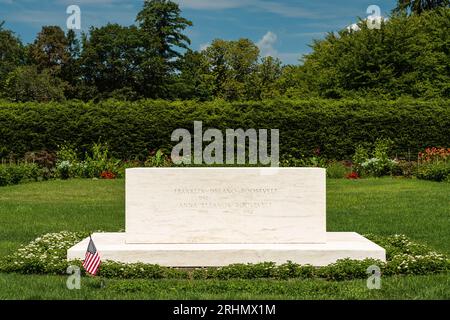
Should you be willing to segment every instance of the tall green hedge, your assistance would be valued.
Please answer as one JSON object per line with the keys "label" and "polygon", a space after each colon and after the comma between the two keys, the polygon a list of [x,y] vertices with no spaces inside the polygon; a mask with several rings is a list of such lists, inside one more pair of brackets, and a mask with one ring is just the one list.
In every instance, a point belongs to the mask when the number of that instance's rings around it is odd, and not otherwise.
{"label": "tall green hedge", "polygon": [[256,102],[241,102],[231,103],[219,101],[201,103],[193,101],[178,101],[174,102],[149,100],[134,102],[105,101],[97,104],[71,101],[63,103],[16,103],[0,102],[0,150],[3,157],[11,152],[19,156],[28,151],[45,150],[56,150],[57,146],[66,142],[75,145],[81,153],[97,141],[108,143],[113,154],[117,157],[124,159],[147,156],[149,150],[163,147],[168,148],[175,144],[170,141],[172,131],[177,128],[186,128],[192,132],[194,120],[203,121],[203,128],[255,128],[280,129],[280,154],[309,155],[318,147],[327,158],[346,159],[351,157],[357,144],[363,142],[372,143],[378,138],[389,138],[394,140],[394,153],[405,155],[409,152],[414,156],[417,151],[428,146],[450,146],[450,100],[439,100],[427,101],[403,99],[394,101],[340,100],[275,100]]}

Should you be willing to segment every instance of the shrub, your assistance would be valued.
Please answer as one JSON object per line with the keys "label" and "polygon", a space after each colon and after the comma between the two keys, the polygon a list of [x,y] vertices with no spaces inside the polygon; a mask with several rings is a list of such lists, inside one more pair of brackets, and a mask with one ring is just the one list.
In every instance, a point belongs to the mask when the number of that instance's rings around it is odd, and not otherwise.
{"label": "shrub", "polygon": [[403,235],[396,235],[385,237],[370,235],[365,236],[385,248],[388,263],[384,266],[383,271],[386,275],[403,274],[411,274],[422,275],[450,271],[450,260],[444,255],[434,251],[426,245],[420,244],[412,241]]}
{"label": "shrub", "polygon": [[326,170],[327,177],[330,178],[334,179],[345,178],[350,172],[352,170],[341,162],[335,162],[335,161],[328,164]]}
{"label": "shrub", "polygon": [[130,279],[139,278],[159,279],[168,278],[176,278],[180,279],[187,278],[187,273],[182,271],[161,266],[152,264],[136,263],[127,264],[123,263],[110,261],[107,261],[100,266],[98,275],[103,277],[110,278]]}
{"label": "shrub", "polygon": [[368,267],[372,265],[376,265],[381,268],[384,267],[385,264],[381,261],[373,259],[365,259],[361,261],[359,260],[343,259],[339,260],[335,263],[319,268],[317,272],[319,277],[324,278],[328,280],[335,280],[339,281],[344,280],[348,280],[362,278],[367,278],[367,271]]}
{"label": "shrub", "polygon": [[45,150],[41,150],[39,151],[27,152],[24,157],[24,161],[27,163],[32,163],[38,165],[41,170],[42,177],[44,180],[48,180],[54,176],[55,167],[56,163],[56,154]]}
{"label": "shrub", "polygon": [[427,180],[437,181],[439,182],[444,181],[448,181],[450,178],[450,163],[440,162],[438,163],[430,163],[420,164],[417,171],[417,178]]}
{"label": "shrub", "polygon": [[68,179],[76,176],[76,171],[75,167],[78,163],[78,158],[75,149],[68,145],[64,144],[65,145],[60,146],[58,151],[56,153],[56,159],[57,157],[56,166],[56,170],[57,176],[63,179]]}
{"label": "shrub", "polygon": [[67,250],[76,243],[87,236],[87,233],[78,233],[63,231],[58,233],[49,233],[37,238],[27,245],[23,246],[13,253],[5,258],[0,263],[0,270],[3,272],[18,272],[26,274],[40,274],[44,273],[55,274],[64,274],[68,265],[66,259]]}
{"label": "shrub", "polygon": [[362,163],[364,163],[369,157],[369,152],[366,147],[365,147],[360,144],[356,146],[354,156],[353,154],[352,159],[355,169],[356,173],[361,174],[363,171]]}
{"label": "shrub", "polygon": [[313,157],[305,157],[303,156],[299,158],[296,157],[291,155],[287,155],[289,156],[283,156],[281,160],[280,161],[280,166],[283,167],[320,167],[324,168],[327,166],[326,161],[324,158],[315,156]]}
{"label": "shrub", "polygon": [[71,163],[74,163],[78,161],[78,158],[76,150],[71,146],[66,144],[62,144],[64,145],[58,146],[58,150],[56,154],[56,157],[58,161],[67,161]]}
{"label": "shrub", "polygon": [[422,275],[438,273],[445,272],[449,270],[449,264],[448,259],[444,255],[433,252],[421,255],[401,254],[395,256],[385,268],[385,272],[387,275],[396,274],[401,274]]}
{"label": "shrub", "polygon": [[358,174],[367,174],[373,176],[379,177],[384,175],[391,174],[393,170],[397,163],[397,161],[389,159],[389,152],[391,148],[392,144],[392,139],[377,139],[375,143],[371,158],[369,158],[369,154],[368,150],[360,145],[356,149],[355,153],[353,156],[353,160],[355,164],[355,169]]}
{"label": "shrub", "polygon": [[122,159],[134,159],[145,160],[149,150],[170,149],[177,143],[170,140],[172,131],[178,128],[186,128],[192,132],[194,120],[203,120],[203,128],[217,128],[223,130],[227,128],[263,128],[280,130],[280,157],[291,155],[298,159],[300,154],[310,157],[314,155],[313,150],[320,148],[320,156],[326,159],[350,159],[354,153],[356,145],[366,142],[373,145],[380,136],[393,140],[392,154],[402,155],[417,152],[430,145],[450,146],[450,100],[418,100],[402,99],[394,101],[350,100],[294,100],[281,99],[256,102],[240,102],[228,103],[220,100],[210,102],[145,100],[133,102],[105,101],[97,104],[71,101],[60,103],[14,103],[0,102],[0,146],[20,156],[31,150],[45,150],[54,151],[65,142],[77,146],[80,158],[95,143],[102,142],[108,144],[111,157]]}
{"label": "shrub", "polygon": [[39,168],[37,164],[29,163],[24,163],[20,164],[12,164],[0,165],[0,186],[12,185],[17,184],[28,181],[36,181],[42,176],[42,172],[40,168]]}
{"label": "shrub", "polygon": [[91,149],[91,153],[86,153],[85,160],[81,162],[79,167],[80,171],[78,174],[83,177],[90,178],[96,178],[101,177],[102,172],[108,172],[116,177],[119,173],[120,161],[110,157],[109,152],[109,147],[105,144],[94,144]]}
{"label": "shrub", "polygon": [[64,161],[58,161],[57,164],[56,169],[58,174],[61,179],[65,180],[70,178],[71,176],[70,172],[72,167],[72,163],[71,162],[67,160],[62,160]]}
{"label": "shrub", "polygon": [[165,154],[163,150],[159,149],[160,150],[150,152],[150,153],[143,165],[147,166],[145,167],[169,167],[173,165],[171,158],[167,155]]}
{"label": "shrub", "polygon": [[381,176],[390,174],[395,166],[396,166],[396,162],[395,160],[387,159],[382,159],[374,157],[369,159],[368,159],[360,165],[365,173],[371,176],[379,177]]}
{"label": "shrub", "polygon": [[[387,263],[372,259],[358,260],[343,259],[323,267],[315,267],[308,265],[300,265],[289,261],[280,265],[270,262],[266,262],[254,264],[234,264],[218,268],[196,268],[192,270],[170,268],[152,264],[136,263],[129,264],[110,261],[103,261],[98,272],[99,276],[107,278],[136,279],[140,278],[153,279],[185,279],[189,278],[198,279],[231,279],[238,278],[243,279],[266,278],[288,279],[293,278],[323,278],[329,280],[346,280],[362,278],[367,278],[366,269],[372,265],[377,265],[385,275],[414,274],[430,274],[450,271],[450,260],[444,255],[436,252],[426,246],[411,241],[403,235],[383,236],[368,235],[366,236],[386,249]],[[67,250],[87,236],[87,233],[63,231],[59,233],[52,233],[41,236],[27,245],[23,246],[10,255],[0,260],[0,272],[13,272],[29,274],[65,274],[68,265],[75,265],[81,268],[81,261],[66,261]]]}
{"label": "shrub", "polygon": [[317,268],[310,265],[301,265],[294,263],[291,261],[287,261],[287,263],[282,264],[276,267],[272,274],[274,278],[282,279],[297,278],[303,279],[312,278],[317,275]]}
{"label": "shrub", "polygon": [[450,162],[447,160],[450,156],[450,148],[439,148],[433,147],[431,148],[426,148],[424,152],[419,152],[418,159],[419,157],[419,163],[417,171],[417,178],[422,179],[436,181],[450,181]]}
{"label": "shrub", "polygon": [[264,263],[250,264],[234,264],[214,269],[213,278],[216,278],[224,280],[234,278],[246,279],[261,278],[269,278],[273,276],[274,271],[275,267],[275,263],[271,262],[262,262]]}
{"label": "shrub", "polygon": [[36,66],[20,66],[7,75],[4,86],[4,95],[13,101],[49,101],[53,100],[60,101],[65,99],[64,94],[66,83],[56,77],[52,76],[50,70],[45,70],[41,72],[38,71]]}
{"label": "shrub", "polygon": [[113,158],[109,156],[109,150],[107,145],[101,144],[94,144],[91,149],[91,153],[85,153],[85,160],[79,160],[76,150],[64,144],[57,153],[57,165],[56,167],[58,175],[61,179],[66,179],[75,177],[90,178],[96,178],[113,179],[120,175],[123,171],[121,168],[121,161]]}
{"label": "shrub", "polygon": [[446,162],[447,158],[450,158],[450,148],[440,148],[432,147],[430,148],[426,148],[423,152],[419,152],[418,156],[419,160],[419,162],[423,162],[427,163],[432,162]]}
{"label": "shrub", "polygon": [[399,160],[393,165],[392,170],[392,174],[395,176],[401,176],[410,178],[417,175],[417,168],[418,167],[417,162],[401,160]]}
{"label": "shrub", "polygon": [[404,235],[381,236],[370,234],[365,236],[378,244],[386,250],[386,256],[388,261],[392,260],[396,256],[401,254],[416,255],[422,255],[427,254],[433,252],[433,250],[425,245],[414,242],[409,239]]}

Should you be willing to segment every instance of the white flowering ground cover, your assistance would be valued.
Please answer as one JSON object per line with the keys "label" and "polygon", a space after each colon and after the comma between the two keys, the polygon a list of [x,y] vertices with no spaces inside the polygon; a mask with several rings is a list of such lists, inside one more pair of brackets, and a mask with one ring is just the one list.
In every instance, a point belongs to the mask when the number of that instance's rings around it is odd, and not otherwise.
{"label": "white flowering ground cover", "polygon": [[[385,275],[425,275],[450,272],[450,260],[445,255],[432,250],[426,246],[410,241],[405,235],[397,235],[386,237],[367,235],[371,239],[384,247],[387,251],[387,263],[371,259],[367,259],[363,261],[344,259],[325,267],[317,268],[306,265],[300,265],[290,262],[278,266],[270,262],[255,264],[236,264],[219,268],[201,268],[190,270],[176,269],[141,263],[128,264],[109,261],[105,261],[100,267],[98,275],[105,278],[146,279],[161,279],[165,278],[186,279],[234,279],[275,278],[279,279],[298,278],[323,278],[331,280],[345,280],[363,278],[367,277],[366,269],[371,265],[378,265]],[[66,261],[66,250],[85,237],[87,233],[62,231],[62,232],[45,234],[0,260],[0,272],[10,273],[37,274],[65,274],[68,266],[72,265],[81,266],[81,261]]]}

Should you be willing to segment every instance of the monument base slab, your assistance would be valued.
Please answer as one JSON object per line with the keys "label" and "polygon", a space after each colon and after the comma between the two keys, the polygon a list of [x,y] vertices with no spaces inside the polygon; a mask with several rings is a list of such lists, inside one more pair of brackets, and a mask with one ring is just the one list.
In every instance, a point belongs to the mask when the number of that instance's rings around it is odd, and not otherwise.
{"label": "monument base slab", "polygon": [[[289,260],[299,264],[309,264],[315,266],[324,266],[335,262],[340,259],[348,258],[358,260],[369,258],[385,261],[385,250],[373,242],[354,232],[327,232],[327,242],[323,244],[130,244],[126,243],[125,233],[94,233],[92,237],[102,261],[108,260],[126,263],[134,263],[138,262],[173,267],[217,267],[237,263],[245,263],[274,262],[278,264],[285,263]],[[67,260],[83,260],[88,246],[89,237],[67,250]]]}

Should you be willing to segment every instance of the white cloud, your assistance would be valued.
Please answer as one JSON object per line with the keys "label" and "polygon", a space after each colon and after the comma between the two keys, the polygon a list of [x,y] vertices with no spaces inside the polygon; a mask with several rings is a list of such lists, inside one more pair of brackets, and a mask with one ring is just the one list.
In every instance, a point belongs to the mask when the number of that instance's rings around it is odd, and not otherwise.
{"label": "white cloud", "polygon": [[[381,16],[370,16],[363,20],[367,25],[369,29],[378,29],[381,27],[381,23],[383,22],[387,22],[389,18],[385,18]],[[350,25],[345,28],[350,32],[351,31],[357,31],[361,30],[361,29],[358,23],[354,23]]]}
{"label": "white cloud", "polygon": [[270,56],[275,58],[279,58],[282,61],[287,64],[293,64],[298,63],[298,59],[300,58],[300,53],[279,52],[275,46],[278,40],[278,35],[271,31],[268,31],[256,44],[260,50],[261,57],[266,57]]}
{"label": "white cloud", "polygon": [[356,23],[354,23],[350,25],[345,28],[350,32],[351,31],[359,31],[360,29],[359,25]]}
{"label": "white cloud", "polygon": [[202,45],[201,43],[199,47],[200,51],[206,50],[210,45],[210,43],[203,43]]}
{"label": "white cloud", "polygon": [[274,57],[278,56],[278,53],[274,46],[276,43],[278,38],[276,34],[271,31],[268,31],[256,44],[260,50],[262,56],[264,57],[268,56],[272,56]]}

